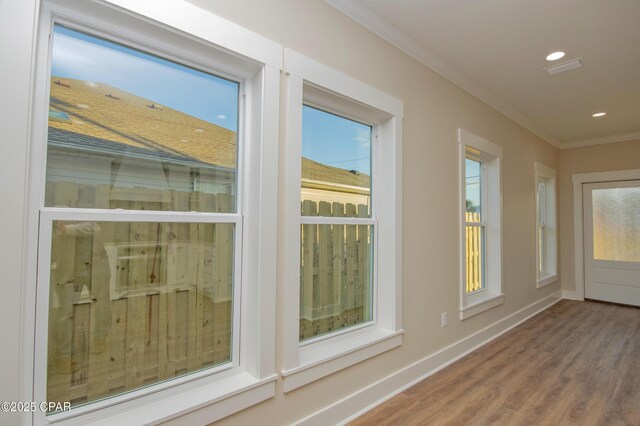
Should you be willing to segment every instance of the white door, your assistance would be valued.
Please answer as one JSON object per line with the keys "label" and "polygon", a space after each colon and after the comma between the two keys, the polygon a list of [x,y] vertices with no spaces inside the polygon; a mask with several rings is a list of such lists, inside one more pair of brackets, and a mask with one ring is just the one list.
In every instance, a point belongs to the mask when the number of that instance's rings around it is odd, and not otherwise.
{"label": "white door", "polygon": [[640,306],[640,180],[583,184],[585,279],[585,298],[600,300],[624,304]]}

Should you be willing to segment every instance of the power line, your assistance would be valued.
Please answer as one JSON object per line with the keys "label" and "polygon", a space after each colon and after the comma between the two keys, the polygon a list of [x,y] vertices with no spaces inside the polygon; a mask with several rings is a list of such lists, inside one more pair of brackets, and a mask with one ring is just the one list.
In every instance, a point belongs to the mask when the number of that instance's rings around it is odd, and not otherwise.
{"label": "power line", "polygon": [[364,157],[362,158],[358,158],[354,159],[337,161],[327,162],[323,162],[323,164],[334,164],[350,162],[364,160],[368,160],[371,158],[369,157]]}

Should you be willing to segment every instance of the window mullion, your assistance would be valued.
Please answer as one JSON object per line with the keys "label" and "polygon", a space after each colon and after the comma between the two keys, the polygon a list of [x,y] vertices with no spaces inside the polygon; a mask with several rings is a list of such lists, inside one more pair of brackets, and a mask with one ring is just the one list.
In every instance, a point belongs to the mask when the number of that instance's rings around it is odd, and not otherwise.
{"label": "window mullion", "polygon": [[197,222],[208,223],[241,223],[242,215],[238,213],[203,213],[197,212],[153,211],[125,210],[116,209],[112,210],[92,209],[54,208],[42,208],[41,213],[52,220],[102,221],[125,222],[168,222],[191,223]]}

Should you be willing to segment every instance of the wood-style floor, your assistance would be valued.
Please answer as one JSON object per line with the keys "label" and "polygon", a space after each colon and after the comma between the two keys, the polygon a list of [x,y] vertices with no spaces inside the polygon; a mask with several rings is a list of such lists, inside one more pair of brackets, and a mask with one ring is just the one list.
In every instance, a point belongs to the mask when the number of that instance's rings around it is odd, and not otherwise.
{"label": "wood-style floor", "polygon": [[592,302],[580,302],[563,300],[535,317],[441,371],[410,388],[354,421],[352,425],[625,425],[640,425],[640,309]]}

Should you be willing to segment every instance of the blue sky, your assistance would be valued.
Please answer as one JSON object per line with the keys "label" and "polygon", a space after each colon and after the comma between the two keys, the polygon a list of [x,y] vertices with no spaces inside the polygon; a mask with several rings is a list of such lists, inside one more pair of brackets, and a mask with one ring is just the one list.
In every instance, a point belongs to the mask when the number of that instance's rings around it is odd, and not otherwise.
{"label": "blue sky", "polygon": [[331,166],[349,170],[354,170],[371,175],[371,127],[366,125],[307,106],[303,106],[302,155],[315,161]]}
{"label": "blue sky", "polygon": [[[238,130],[238,83],[180,65],[127,47],[56,25],[54,35],[51,76],[69,78],[108,84],[117,88],[234,131]],[[303,110],[303,125],[302,146],[303,156],[324,164],[349,170],[355,170],[371,175],[371,130],[370,126],[305,106]]]}
{"label": "blue sky", "polygon": [[51,74],[55,77],[64,77],[107,84],[234,131],[238,129],[238,84],[233,82],[110,42],[74,31],[61,26],[55,26]]}
{"label": "blue sky", "polygon": [[466,159],[465,163],[466,193],[466,199],[472,201],[473,205],[476,206],[476,212],[480,213],[480,181],[481,163],[470,159]]}

